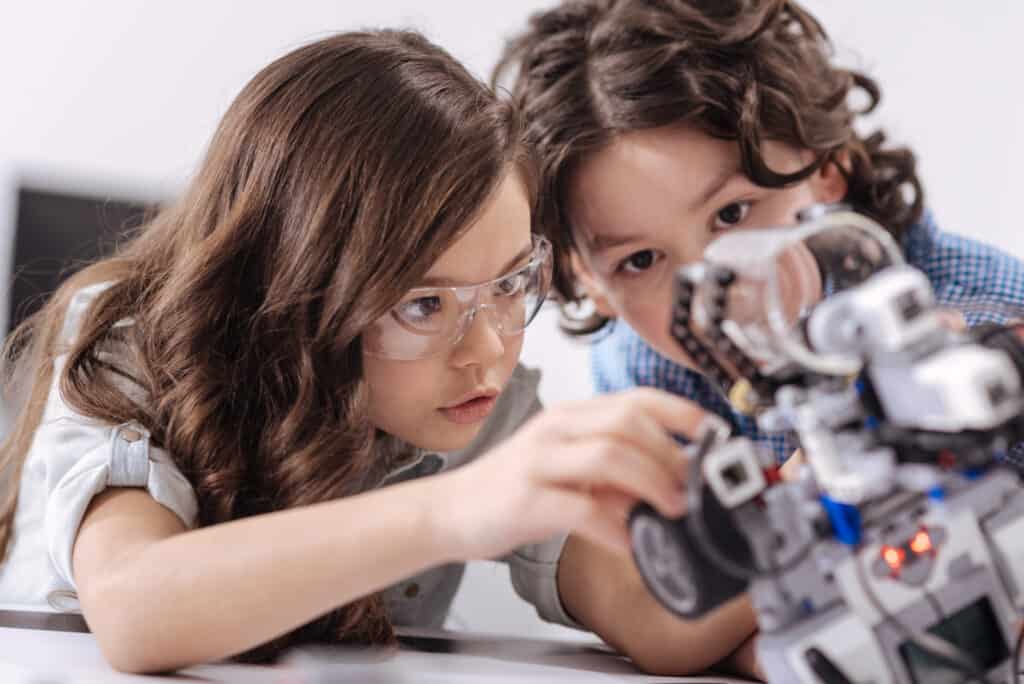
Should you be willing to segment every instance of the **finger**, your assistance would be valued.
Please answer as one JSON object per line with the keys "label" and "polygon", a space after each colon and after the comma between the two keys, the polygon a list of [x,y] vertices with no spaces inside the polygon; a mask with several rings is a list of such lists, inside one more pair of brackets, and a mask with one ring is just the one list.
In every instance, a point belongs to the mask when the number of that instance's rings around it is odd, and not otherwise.
{"label": "finger", "polygon": [[546,490],[542,496],[548,508],[554,512],[553,517],[557,517],[556,527],[561,531],[576,534],[614,553],[622,555],[631,553],[631,543],[627,527],[627,521],[619,509],[620,504],[604,497],[596,498],[586,493],[564,488]]}
{"label": "finger", "polygon": [[599,488],[591,491],[591,495],[598,507],[609,516],[616,517],[625,523],[628,522],[629,516],[634,507],[638,504],[638,499],[632,496],[627,495],[613,489],[607,489]]}
{"label": "finger", "polygon": [[796,481],[799,477],[800,469],[805,461],[804,455],[801,449],[796,449],[793,453],[783,464],[780,469],[780,473],[783,480],[790,481]]}
{"label": "finger", "polygon": [[692,440],[697,437],[702,423],[709,414],[698,405],[689,400],[664,391],[651,388],[635,388],[619,395],[608,395],[610,399],[615,396],[622,396],[639,411],[650,417],[663,430],[671,434],[680,435]]}
{"label": "finger", "polygon": [[536,459],[533,469],[542,484],[549,483],[571,487],[581,491],[614,490],[620,494],[647,501],[666,516],[675,516],[680,513],[684,496],[680,485],[673,479],[664,477],[664,470],[647,455],[627,445],[621,445],[607,440],[591,439],[572,443],[560,451],[558,458],[543,457]]}
{"label": "finger", "polygon": [[574,533],[604,547],[614,553],[627,556],[631,555],[631,539],[628,528],[629,514],[637,503],[637,499],[620,493],[612,489],[594,490],[589,497],[592,504],[589,515],[574,529]]}
{"label": "finger", "polygon": [[618,445],[618,448],[635,450],[645,454],[657,463],[662,470],[662,477],[681,485],[685,482],[688,463],[688,459],[682,446],[653,419],[641,409],[625,401],[604,404],[596,410],[573,417],[572,433],[564,436],[571,441],[586,441],[605,440]]}
{"label": "finger", "polygon": [[597,436],[603,435],[612,441],[630,446],[654,459],[663,471],[663,476],[679,484],[685,483],[688,470],[689,459],[682,445],[672,436],[652,417],[641,408],[627,406],[618,411],[616,416],[611,416],[596,428]]}
{"label": "finger", "polygon": [[672,437],[672,433],[681,434],[691,439],[696,436],[700,425],[711,415],[693,403],[665,392],[648,388],[639,388],[568,406],[571,416],[566,416],[560,434],[567,439],[586,439],[600,433],[628,443],[658,459],[666,470],[667,475],[680,482],[685,481],[687,458],[677,441]]}
{"label": "finger", "polygon": [[955,332],[964,332],[967,328],[967,323],[962,313],[956,309],[946,308],[940,308],[936,310],[936,315],[943,326]]}

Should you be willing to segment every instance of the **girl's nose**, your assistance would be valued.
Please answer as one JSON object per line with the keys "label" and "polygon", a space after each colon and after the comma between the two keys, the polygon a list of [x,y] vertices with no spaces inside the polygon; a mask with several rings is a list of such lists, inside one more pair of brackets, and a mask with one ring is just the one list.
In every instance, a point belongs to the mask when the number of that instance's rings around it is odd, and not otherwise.
{"label": "girl's nose", "polygon": [[488,365],[497,361],[504,355],[505,349],[504,341],[498,329],[498,324],[495,311],[489,306],[481,306],[474,314],[463,337],[456,345],[453,351],[452,358],[453,363],[458,366],[477,365]]}

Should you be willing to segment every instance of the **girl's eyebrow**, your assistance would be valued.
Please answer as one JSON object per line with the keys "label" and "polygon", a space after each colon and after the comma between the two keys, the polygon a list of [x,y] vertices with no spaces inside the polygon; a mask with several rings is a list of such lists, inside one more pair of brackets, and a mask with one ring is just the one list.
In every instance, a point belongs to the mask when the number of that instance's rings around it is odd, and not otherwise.
{"label": "girl's eyebrow", "polygon": [[[502,267],[494,278],[499,278],[507,273],[524,260],[533,252],[534,244],[530,244],[525,247]],[[458,287],[472,284],[462,283],[447,277],[436,277],[428,276],[423,279],[422,283],[417,287]]]}

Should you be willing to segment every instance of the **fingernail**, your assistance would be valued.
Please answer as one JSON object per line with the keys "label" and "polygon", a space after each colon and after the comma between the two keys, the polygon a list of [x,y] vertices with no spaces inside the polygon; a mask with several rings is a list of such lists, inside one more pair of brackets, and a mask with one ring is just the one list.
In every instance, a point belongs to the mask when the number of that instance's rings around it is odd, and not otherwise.
{"label": "fingernail", "polygon": [[686,503],[684,496],[680,494],[671,499],[666,509],[671,515],[680,515],[685,511]]}

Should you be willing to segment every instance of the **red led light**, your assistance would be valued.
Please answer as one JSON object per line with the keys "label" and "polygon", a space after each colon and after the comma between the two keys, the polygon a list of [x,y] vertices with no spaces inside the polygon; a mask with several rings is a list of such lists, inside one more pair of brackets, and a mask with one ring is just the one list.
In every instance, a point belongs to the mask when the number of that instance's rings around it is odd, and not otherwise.
{"label": "red led light", "polygon": [[905,556],[905,552],[902,548],[898,548],[890,546],[883,546],[882,551],[882,556],[886,563],[894,572],[898,572],[902,567]]}
{"label": "red led light", "polygon": [[933,548],[932,541],[926,529],[922,529],[916,533],[910,543],[911,550],[916,554],[922,554],[930,552]]}

